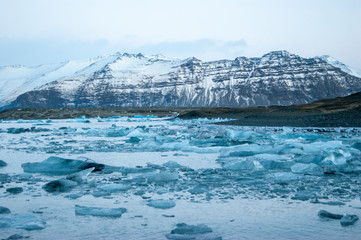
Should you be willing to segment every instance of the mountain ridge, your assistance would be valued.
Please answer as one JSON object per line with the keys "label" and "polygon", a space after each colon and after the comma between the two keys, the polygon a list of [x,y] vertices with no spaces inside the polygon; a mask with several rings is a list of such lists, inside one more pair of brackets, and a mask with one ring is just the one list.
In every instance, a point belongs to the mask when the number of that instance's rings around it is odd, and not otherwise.
{"label": "mountain ridge", "polygon": [[[193,57],[182,60],[173,60],[160,56],[146,56],[142,54],[117,53],[81,61],[70,61],[59,64],[49,65],[44,65],[25,70],[19,73],[20,77],[12,79],[8,77],[9,81],[0,81],[0,104],[5,108],[40,107],[131,107],[168,106],[185,107],[193,106],[216,107],[239,107],[281,105],[287,105],[307,103],[325,98],[345,96],[361,90],[361,79],[343,71],[338,61],[334,66],[321,57],[309,58],[304,58],[286,51],[273,51],[258,58],[237,57],[233,60],[221,60],[204,62]],[[6,74],[0,68],[0,80],[6,78]],[[50,71],[45,73],[36,71],[43,68]],[[17,83],[12,85],[8,82]]]}

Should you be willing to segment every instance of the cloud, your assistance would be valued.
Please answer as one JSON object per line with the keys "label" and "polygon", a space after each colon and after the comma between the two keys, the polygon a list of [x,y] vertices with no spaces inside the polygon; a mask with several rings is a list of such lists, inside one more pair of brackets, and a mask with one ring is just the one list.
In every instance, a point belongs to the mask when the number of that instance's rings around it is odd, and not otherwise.
{"label": "cloud", "polygon": [[227,59],[234,58],[243,54],[247,46],[246,41],[242,39],[237,41],[223,41],[208,39],[202,39],[194,41],[163,42],[154,44],[148,44],[139,46],[133,49],[148,54],[152,54],[161,53],[166,56],[170,58],[185,58],[193,56],[205,61],[208,60]]}

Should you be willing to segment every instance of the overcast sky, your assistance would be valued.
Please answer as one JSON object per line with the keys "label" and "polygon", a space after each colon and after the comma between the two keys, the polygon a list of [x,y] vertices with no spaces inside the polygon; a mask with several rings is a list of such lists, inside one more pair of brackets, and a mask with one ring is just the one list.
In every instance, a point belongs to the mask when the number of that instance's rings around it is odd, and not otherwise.
{"label": "overcast sky", "polygon": [[183,58],[194,56],[203,60],[232,59],[238,56],[257,57],[273,50],[286,50],[304,57],[311,57],[321,55],[330,55],[356,69],[361,70],[361,0],[188,0],[0,0],[0,66],[13,64],[34,65],[64,61],[70,59],[82,59],[117,52],[155,54],[159,53],[171,58]]}

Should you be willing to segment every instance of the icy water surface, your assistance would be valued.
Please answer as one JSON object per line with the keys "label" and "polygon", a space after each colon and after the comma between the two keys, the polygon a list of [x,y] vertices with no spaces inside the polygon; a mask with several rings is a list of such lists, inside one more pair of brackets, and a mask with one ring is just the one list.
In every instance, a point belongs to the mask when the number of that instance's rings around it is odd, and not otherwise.
{"label": "icy water surface", "polygon": [[[241,127],[214,125],[218,120],[201,119],[188,121],[135,117],[136,118],[79,119],[36,121],[17,120],[0,122],[0,235],[0,239],[20,237],[32,239],[266,239],[358,239],[361,235],[360,223],[356,218],[361,215],[360,189],[361,183],[361,129],[351,128],[324,129],[249,127]],[[318,216],[320,209],[335,214],[337,219]]]}

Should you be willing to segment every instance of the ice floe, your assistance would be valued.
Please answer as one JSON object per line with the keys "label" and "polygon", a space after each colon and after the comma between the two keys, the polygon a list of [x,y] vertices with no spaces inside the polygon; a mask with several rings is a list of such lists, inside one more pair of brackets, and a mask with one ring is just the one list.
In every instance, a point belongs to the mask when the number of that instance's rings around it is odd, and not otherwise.
{"label": "ice floe", "polygon": [[3,216],[4,215],[0,216],[0,228],[12,228],[28,230],[40,230],[45,228],[45,221],[42,221],[41,219],[34,215],[9,215]]}
{"label": "ice floe", "polygon": [[176,204],[175,202],[171,200],[158,199],[156,200],[150,200],[147,204],[148,206],[160,209],[167,209],[172,208],[176,206]]}
{"label": "ice floe", "polygon": [[93,207],[89,207],[77,205],[75,205],[75,213],[78,215],[90,216],[101,217],[114,217],[112,218],[121,217],[126,211],[127,213],[127,209],[125,208],[109,208]]}

